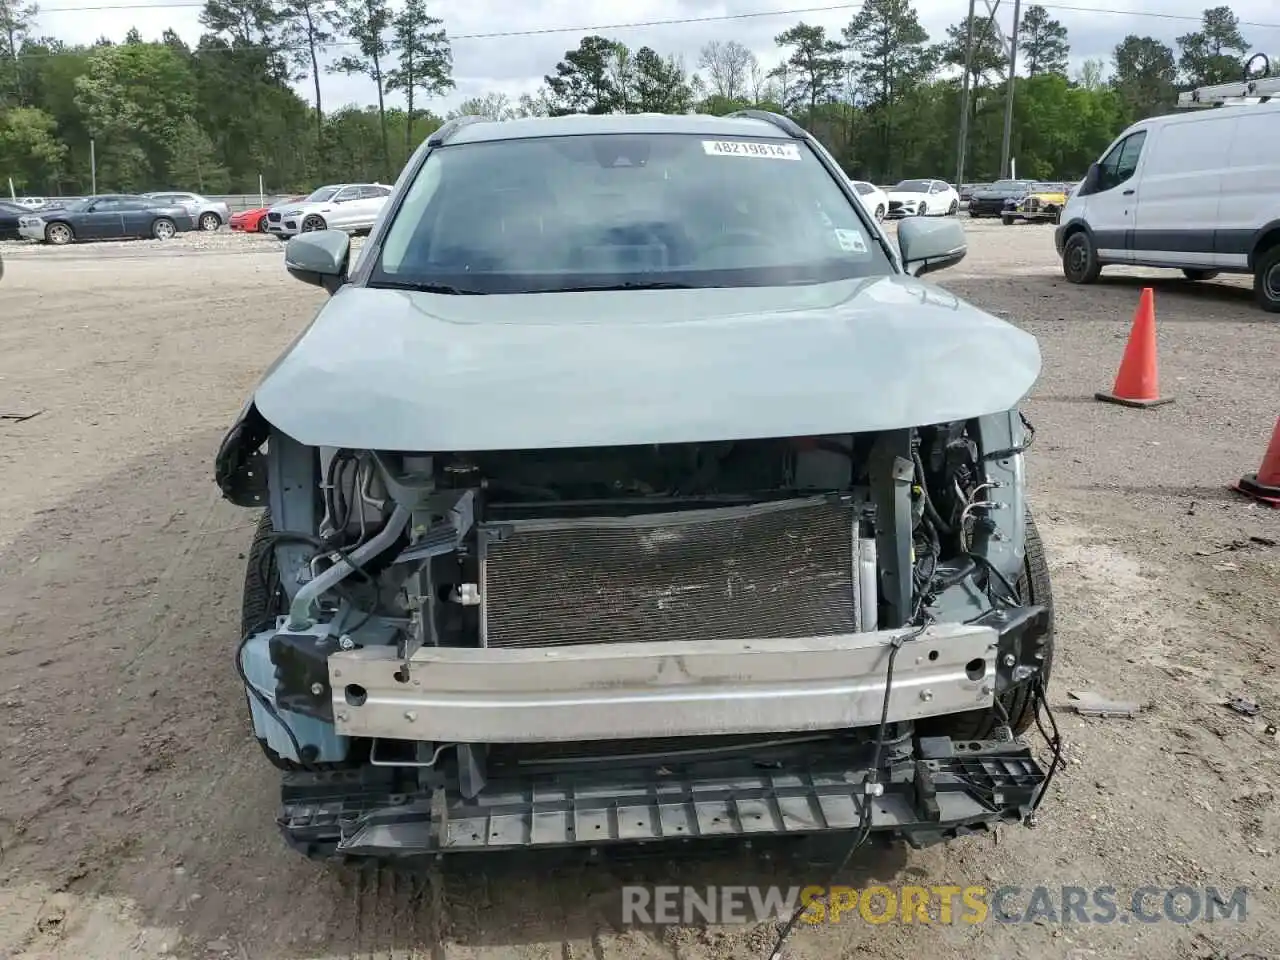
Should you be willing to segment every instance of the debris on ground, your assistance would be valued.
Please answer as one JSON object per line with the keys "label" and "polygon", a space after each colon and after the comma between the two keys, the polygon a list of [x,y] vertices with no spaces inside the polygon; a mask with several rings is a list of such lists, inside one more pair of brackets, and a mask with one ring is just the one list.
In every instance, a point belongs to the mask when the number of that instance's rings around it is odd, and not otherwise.
{"label": "debris on ground", "polygon": [[1213,549],[1196,550],[1194,555],[1204,557],[1216,555],[1221,553],[1241,550],[1254,546],[1273,547],[1277,546],[1277,540],[1267,537],[1254,535],[1247,538],[1236,539]]}
{"label": "debris on ground", "polygon": [[1256,702],[1247,698],[1241,697],[1233,697],[1225,702],[1225,706],[1234,711],[1242,715],[1252,717],[1258,715],[1261,711],[1260,705]]}
{"label": "debris on ground", "polygon": [[0,412],[0,420],[11,422],[20,423],[31,419],[44,412],[42,408],[31,412],[23,412],[19,413],[9,412]]}
{"label": "debris on ground", "polygon": [[1123,701],[1109,699],[1091,691],[1068,692],[1073,702],[1067,705],[1070,709],[1083,716],[1135,718],[1143,709],[1143,705],[1135,701]]}

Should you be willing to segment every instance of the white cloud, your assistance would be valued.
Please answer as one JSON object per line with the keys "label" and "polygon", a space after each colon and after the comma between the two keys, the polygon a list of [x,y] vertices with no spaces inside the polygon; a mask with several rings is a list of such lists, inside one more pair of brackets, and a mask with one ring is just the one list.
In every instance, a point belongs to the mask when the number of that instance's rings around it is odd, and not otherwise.
{"label": "white cloud", "polygon": [[[699,48],[711,39],[734,39],[750,47],[767,64],[780,59],[773,37],[799,20],[822,25],[835,35],[855,14],[857,5],[824,0],[599,0],[590,6],[563,0],[439,0],[430,6],[453,38],[456,91],[430,106],[441,113],[469,97],[495,90],[513,95],[535,88],[567,50],[576,46],[584,27],[600,27],[600,32],[634,47],[645,45],[683,57],[687,67],[696,68]],[[1044,5],[1069,28],[1074,62],[1095,56],[1109,60],[1111,49],[1127,34],[1151,35],[1172,45],[1176,36],[1194,29],[1208,0],[1167,0],[1157,9],[1138,0],[1068,0]],[[170,27],[192,45],[200,38],[199,7],[190,0],[127,0],[131,9],[57,11],[61,8],[111,4],[114,0],[57,0],[42,10],[38,30],[72,43],[88,43],[102,35],[118,40],[134,25],[146,39],[154,39]],[[1236,0],[1232,7],[1243,22],[1266,25],[1242,27],[1245,38],[1280,62],[1280,16],[1271,0]],[[322,93],[330,109],[347,102],[368,103],[375,99],[371,81],[327,74],[322,79]],[[917,0],[921,21],[934,39],[941,39],[947,25],[964,17],[963,0]],[[1012,15],[1012,0],[1002,0],[998,16],[1008,32]],[[762,11],[781,11],[777,15],[740,17]],[[303,97],[309,96],[309,81],[298,85]],[[685,20],[681,23],[650,24],[662,20]],[[730,16],[732,20],[696,20]],[[983,0],[976,7],[985,13]]]}

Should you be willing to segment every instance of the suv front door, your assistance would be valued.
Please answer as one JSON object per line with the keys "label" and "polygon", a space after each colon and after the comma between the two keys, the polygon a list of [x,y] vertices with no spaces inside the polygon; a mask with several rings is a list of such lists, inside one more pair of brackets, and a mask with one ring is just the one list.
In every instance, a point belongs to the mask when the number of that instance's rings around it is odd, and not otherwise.
{"label": "suv front door", "polygon": [[351,230],[354,224],[360,217],[359,186],[346,186],[337,192],[331,200],[326,204],[327,210],[323,213],[328,227],[336,229]]}
{"label": "suv front door", "polygon": [[1099,164],[1097,184],[1088,195],[1088,210],[1086,220],[1093,233],[1094,241],[1099,257],[1107,262],[1120,263],[1132,262],[1134,258],[1134,232],[1138,200],[1137,191],[1138,181],[1137,174],[1147,134],[1146,130],[1138,130],[1116,143]]}

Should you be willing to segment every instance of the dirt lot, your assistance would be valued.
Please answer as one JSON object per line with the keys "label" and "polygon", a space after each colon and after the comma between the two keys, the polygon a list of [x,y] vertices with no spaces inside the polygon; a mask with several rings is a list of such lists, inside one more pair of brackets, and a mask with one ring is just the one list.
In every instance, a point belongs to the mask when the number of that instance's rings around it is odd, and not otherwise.
{"label": "dirt lot", "polygon": [[[0,421],[0,758],[0,958],[230,957],[257,960],[368,957],[744,960],[767,956],[770,928],[618,930],[611,921],[624,878],[688,884],[821,882],[826,877],[752,855],[621,867],[503,868],[448,877],[339,869],[308,863],[285,849],[272,824],[278,789],[250,734],[232,663],[243,561],[254,517],[219,501],[212,479],[213,450],[266,363],[300,330],[324,295],[285,277],[274,240],[221,235],[57,250],[6,244],[6,276],[0,283],[0,413],[42,412],[23,423]],[[1082,291],[1061,281],[1048,227],[969,224],[971,255],[938,282],[1040,337],[1046,369],[1027,411],[1039,431],[1028,467],[1057,585],[1060,632],[1052,699],[1083,688],[1144,701],[1138,719],[1084,719],[1056,710],[1067,740],[1064,766],[1037,825],[923,851],[867,851],[845,882],[1115,887],[1121,902],[1138,886],[1250,887],[1244,923],[870,925],[856,918],[798,932],[796,958],[1255,958],[1280,956],[1280,742],[1221,704],[1242,693],[1280,719],[1280,512],[1258,508],[1226,491],[1225,483],[1256,469],[1280,407],[1280,323],[1252,307],[1244,281],[1156,280],[1163,389],[1176,403],[1146,412],[1095,403],[1093,392],[1110,388],[1142,282],[1135,271]]]}

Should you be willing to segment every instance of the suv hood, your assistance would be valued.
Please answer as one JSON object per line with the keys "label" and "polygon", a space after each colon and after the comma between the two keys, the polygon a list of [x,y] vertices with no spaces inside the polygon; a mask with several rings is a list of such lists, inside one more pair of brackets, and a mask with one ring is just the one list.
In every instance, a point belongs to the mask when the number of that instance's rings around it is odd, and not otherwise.
{"label": "suv hood", "polygon": [[487,296],[455,296],[349,286],[341,288],[262,378],[253,399],[264,419],[302,444],[363,449],[470,451],[689,442],[857,432],[930,424],[1009,410],[1031,390],[1042,363],[1036,338],[929,284],[897,275],[812,286]]}

